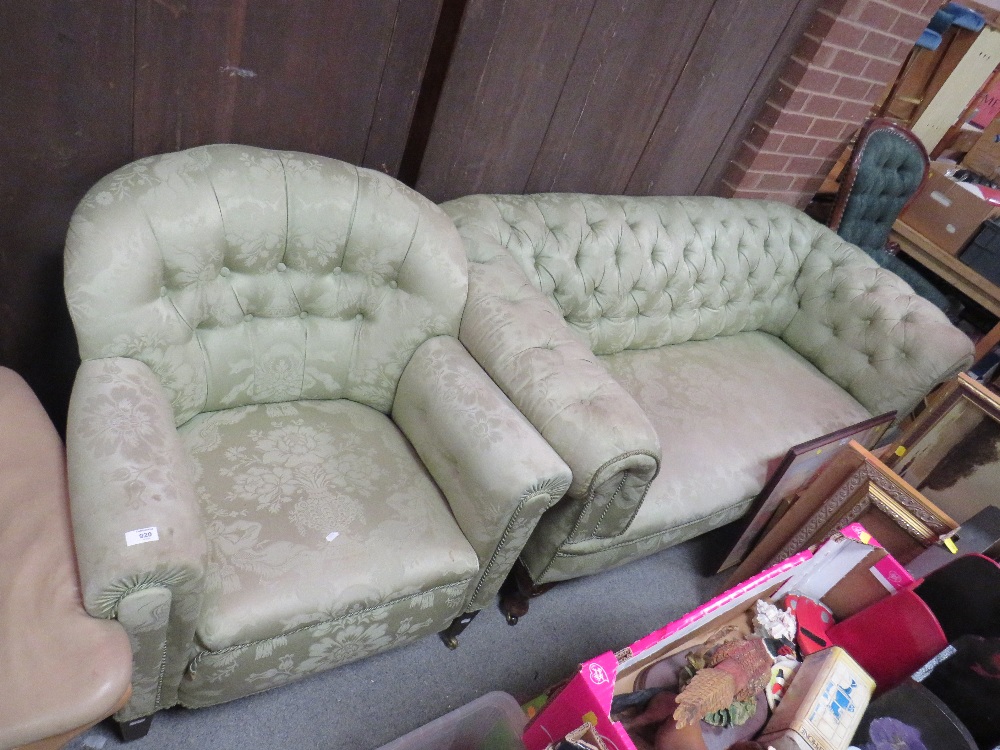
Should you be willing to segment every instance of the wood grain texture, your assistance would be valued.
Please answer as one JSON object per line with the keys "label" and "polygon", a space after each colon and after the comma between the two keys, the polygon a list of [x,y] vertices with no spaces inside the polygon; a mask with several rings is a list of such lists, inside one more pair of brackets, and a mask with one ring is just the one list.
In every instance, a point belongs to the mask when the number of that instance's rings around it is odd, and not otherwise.
{"label": "wood grain texture", "polygon": [[132,59],[132,0],[109,0],[99,3],[68,3],[57,0],[10,0],[0,3],[0,137],[3,168],[0,178],[0,363],[21,372],[57,421],[64,408],[77,359],[62,292],[62,251],[70,214],[86,190],[103,175],[131,158]]}
{"label": "wood grain texture", "polygon": [[396,174],[403,151],[441,0],[369,0],[364,3],[332,3],[325,0],[298,0],[288,3],[250,3],[246,0],[137,0],[136,45],[136,154],[144,155],[217,142],[233,142],[318,153]]}
{"label": "wood grain texture", "polygon": [[[724,173],[741,146],[745,135],[777,85],[782,70],[808,28],[820,4],[820,0],[798,0],[768,57],[761,67],[752,86],[747,93],[745,100],[733,119],[726,134],[721,141],[713,159],[706,169],[699,184],[693,193],[703,195],[720,195],[721,181]],[[656,191],[663,188],[655,185],[649,189]]]}
{"label": "wood grain texture", "polygon": [[[702,28],[716,0],[692,0],[686,3],[666,3],[661,0],[599,0],[589,23],[532,170],[527,186],[528,192],[575,191],[615,194],[623,193],[666,104],[674,100],[673,93],[683,72],[688,68],[693,47],[703,35]],[[678,104],[689,107],[689,100]]]}
{"label": "wood grain texture", "polygon": [[694,0],[685,4],[658,0],[577,0],[572,3],[469,0],[416,181],[417,188],[436,201],[471,193],[569,191],[614,194],[689,194],[714,192],[747,127],[766,100],[780,70],[818,7],[819,0]]}
{"label": "wood grain texture", "polygon": [[382,73],[367,141],[361,165],[398,176],[405,147],[407,143],[431,48],[442,7],[442,0],[424,0],[420,2],[401,0],[394,18],[388,51]]}
{"label": "wood grain texture", "polygon": [[244,81],[234,73],[240,62],[246,13],[246,0],[227,2],[207,0],[135,0],[135,81],[134,154],[139,157],[172,151],[212,142],[232,141],[232,120],[238,88]]}
{"label": "wood grain texture", "polygon": [[566,0],[557,4],[531,0],[470,0],[466,8],[416,184],[416,188],[435,201],[475,192],[523,192],[537,151],[543,140],[594,5],[594,0]]}
{"label": "wood grain texture", "polygon": [[[768,64],[801,0],[719,0],[712,9],[672,93],[624,191],[635,194],[663,194],[684,195],[697,193],[705,175],[739,115],[759,110],[768,92],[776,69]],[[767,81],[763,91],[757,85],[763,75]],[[780,50],[778,56],[783,63],[789,52]],[[800,32],[793,37],[798,42]]]}

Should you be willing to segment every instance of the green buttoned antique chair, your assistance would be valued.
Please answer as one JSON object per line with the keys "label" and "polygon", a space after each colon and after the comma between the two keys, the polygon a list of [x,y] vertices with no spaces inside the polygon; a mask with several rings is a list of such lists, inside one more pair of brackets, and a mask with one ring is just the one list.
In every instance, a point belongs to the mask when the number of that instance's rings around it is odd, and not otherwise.
{"label": "green buttoned antique chair", "polygon": [[769,467],[795,445],[892,410],[905,416],[933,387],[972,363],[972,344],[939,310],[853,245],[791,206],[780,203],[706,197],[646,197],[544,194],[467,196],[442,204],[462,234],[470,261],[470,291],[459,337],[466,347],[571,467],[574,479],[564,498],[544,515],[521,555],[517,582],[505,604],[511,621],[524,612],[526,596],[554,582],[597,573],[648,555],[742,517],[764,485]]}
{"label": "green buttoned antique chair", "polygon": [[921,141],[908,129],[887,118],[876,118],[866,123],[859,134],[834,204],[830,225],[841,237],[864,250],[881,266],[904,279],[918,293],[947,313],[953,304],[945,295],[915,268],[886,249],[892,225],[920,189],[929,169],[929,158]]}
{"label": "green buttoned antique chair", "polygon": [[116,716],[127,737],[144,734],[155,711],[177,704],[199,708],[256,692],[447,629],[450,639],[475,612],[490,603],[541,513],[566,491],[570,471],[456,340],[467,294],[467,261],[455,227],[438,207],[390,177],[327,158],[230,145],[214,145],[140,160],[105,177],[86,195],[72,218],[66,246],[65,288],[82,358],[72,395],[67,434],[69,489],[85,606],[93,617],[118,619],[134,647],[133,698]]}

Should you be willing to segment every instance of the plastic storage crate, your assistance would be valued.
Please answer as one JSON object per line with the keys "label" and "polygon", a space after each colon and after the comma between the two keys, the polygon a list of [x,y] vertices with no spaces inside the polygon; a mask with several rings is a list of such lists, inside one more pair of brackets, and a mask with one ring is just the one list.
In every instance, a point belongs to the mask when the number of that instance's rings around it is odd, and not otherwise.
{"label": "plastic storage crate", "polygon": [[995,284],[1000,284],[1000,223],[996,220],[989,220],[984,222],[981,229],[959,257],[961,261]]}
{"label": "plastic storage crate", "polygon": [[502,692],[491,692],[421,727],[382,747],[381,750],[525,750],[521,738],[527,719],[516,700],[509,694]]}

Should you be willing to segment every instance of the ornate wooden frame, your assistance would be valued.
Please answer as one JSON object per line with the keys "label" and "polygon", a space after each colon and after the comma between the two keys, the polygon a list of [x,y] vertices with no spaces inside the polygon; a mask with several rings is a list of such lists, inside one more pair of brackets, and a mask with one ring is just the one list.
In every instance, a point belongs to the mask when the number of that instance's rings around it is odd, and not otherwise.
{"label": "ornate wooden frame", "polygon": [[925,548],[954,534],[959,526],[953,519],[911,487],[883,463],[873,457],[865,460],[812,515],[809,519],[786,543],[768,564],[775,564],[811,545],[824,541],[841,528],[855,521],[872,508],[880,511]]}
{"label": "ornate wooden frame", "polygon": [[[896,411],[891,411],[792,447],[767,481],[740,523],[740,535],[719,567],[718,572],[739,564],[747,555],[750,550],[768,531],[782,503],[806,486],[816,473],[842,450],[846,449],[850,440],[855,440],[868,449],[875,445],[891,425],[896,415]],[[801,475],[803,466],[808,466],[810,474]]]}

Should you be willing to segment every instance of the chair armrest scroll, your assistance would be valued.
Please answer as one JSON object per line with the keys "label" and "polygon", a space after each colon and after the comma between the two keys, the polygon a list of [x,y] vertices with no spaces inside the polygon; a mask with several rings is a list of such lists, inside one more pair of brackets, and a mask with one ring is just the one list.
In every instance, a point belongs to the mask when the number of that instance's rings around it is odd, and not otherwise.
{"label": "chair armrest scroll", "polygon": [[129,704],[118,716],[120,720],[144,715],[176,702],[176,693],[200,610],[207,544],[188,460],[175,427],[173,413],[158,379],[145,364],[124,357],[85,361],[79,369],[70,402],[67,431],[67,467],[73,530],[85,607],[92,616],[118,619],[127,629],[134,651],[133,695]]}
{"label": "chair armrest scroll", "polygon": [[479,610],[493,599],[543,512],[562,497],[570,483],[571,471],[483,371],[455,338],[438,336],[422,344],[405,369],[398,386],[391,416],[410,441],[444,494],[460,526],[476,552],[480,562],[480,575],[469,596],[465,611]]}
{"label": "chair armrest scroll", "polygon": [[655,429],[634,399],[619,385],[589,348],[569,327],[554,304],[538,290],[534,288],[509,254],[498,252],[487,262],[470,262],[470,291],[460,330],[460,339],[477,361],[564,460],[574,473],[568,496],[576,499],[581,509],[571,538],[615,537],[627,529],[659,468],[661,449]]}

